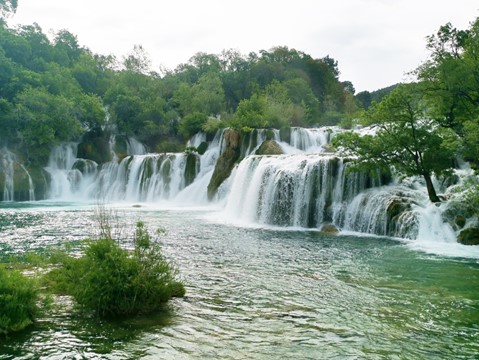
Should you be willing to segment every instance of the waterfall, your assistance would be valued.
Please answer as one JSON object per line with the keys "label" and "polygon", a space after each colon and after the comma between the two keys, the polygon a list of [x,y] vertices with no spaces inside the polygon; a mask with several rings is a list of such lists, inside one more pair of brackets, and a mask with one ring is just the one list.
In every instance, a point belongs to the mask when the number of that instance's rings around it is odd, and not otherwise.
{"label": "waterfall", "polygon": [[76,156],[77,148],[77,143],[64,143],[54,148],[51,153],[49,158],[48,165],[44,168],[50,175],[50,183],[49,198],[60,198],[64,199],[73,197],[74,190],[78,185],[81,180],[82,175],[80,171],[74,168],[73,166],[77,160]]}
{"label": "waterfall", "polygon": [[[224,207],[222,214],[231,219],[251,224],[320,229],[325,224],[331,224],[344,232],[356,232],[412,239],[426,239],[432,236],[442,241],[450,241],[456,236],[453,230],[442,218],[443,209],[431,206],[420,179],[410,178],[405,181],[394,181],[361,173],[348,171],[348,162],[329,152],[328,144],[339,130],[336,126],[316,129],[293,128],[281,139],[279,130],[257,129],[242,135],[240,144],[241,160],[227,180],[219,187],[216,206]],[[207,188],[219,157],[225,152],[224,129],[218,131],[212,141],[208,143],[206,134],[198,133],[188,143],[189,151],[185,153],[146,153],[145,147],[136,140],[126,138],[128,155],[118,158],[115,154],[112,161],[99,165],[90,160],[76,158],[76,143],[63,144],[52,151],[46,171],[50,174],[50,198],[77,199],[137,202],[166,202],[184,205],[208,205]],[[274,139],[285,151],[285,155],[265,156],[253,155],[265,139]],[[5,180],[4,199],[11,199],[11,183]],[[200,147],[204,153],[198,154],[194,150]]]}
{"label": "waterfall", "polygon": [[226,204],[225,211],[230,217],[263,224],[300,227],[318,227],[324,223],[333,223],[338,226],[342,226],[346,217],[347,205],[354,197],[369,185],[365,174],[352,173],[346,176],[345,167],[341,159],[330,155],[292,154],[279,156],[250,156],[240,163],[233,179]]}
{"label": "waterfall", "polygon": [[3,201],[14,201],[14,155],[4,148],[1,153],[1,169],[4,174]]}
{"label": "waterfall", "polygon": [[295,128],[291,128],[291,134],[290,145],[295,148],[307,153],[319,153],[324,152],[323,146],[329,144],[333,130],[329,127],[320,128],[316,129],[310,129],[294,127]]}
{"label": "waterfall", "polygon": [[143,155],[147,153],[145,146],[140,142],[134,138],[130,137],[127,140],[127,154],[130,155]]}
{"label": "waterfall", "polygon": [[29,172],[24,165],[18,162],[14,154],[5,148],[0,151],[0,174],[3,174],[3,201],[26,200],[31,201],[35,200],[35,194],[33,181]]}
{"label": "waterfall", "polygon": [[347,165],[341,159],[331,155],[305,154],[291,154],[279,156],[251,156],[242,161],[236,171],[231,183],[225,207],[225,213],[227,217],[249,223],[308,228],[320,228],[322,224],[331,223],[341,230],[413,239],[427,233],[428,229],[435,228],[439,232],[444,232],[443,222],[439,211],[426,217],[424,205],[428,203],[427,195],[424,191],[399,185],[384,185],[378,180],[361,173],[346,171]]}

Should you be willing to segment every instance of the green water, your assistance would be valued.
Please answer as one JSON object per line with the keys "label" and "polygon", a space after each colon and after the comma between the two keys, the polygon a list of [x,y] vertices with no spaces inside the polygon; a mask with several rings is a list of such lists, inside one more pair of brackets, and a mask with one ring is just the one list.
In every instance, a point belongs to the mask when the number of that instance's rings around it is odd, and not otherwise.
{"label": "green water", "polygon": [[[244,228],[217,222],[215,213],[202,210],[153,210],[124,207],[117,212],[123,233],[128,233],[137,220],[142,219],[152,229],[159,226],[167,227],[168,233],[162,239],[165,254],[175,262],[187,287],[187,298],[174,300],[164,312],[143,318],[103,321],[79,315],[72,311],[70,298],[58,298],[60,307],[42,317],[34,326],[23,332],[0,340],[0,359],[267,359],[479,359],[479,260],[432,255],[410,249],[406,244],[391,239],[348,236],[332,236],[315,232]],[[42,251],[46,246],[76,241],[95,234],[95,223],[90,206],[31,205],[1,206],[0,211],[0,250],[4,255],[27,250]]]}

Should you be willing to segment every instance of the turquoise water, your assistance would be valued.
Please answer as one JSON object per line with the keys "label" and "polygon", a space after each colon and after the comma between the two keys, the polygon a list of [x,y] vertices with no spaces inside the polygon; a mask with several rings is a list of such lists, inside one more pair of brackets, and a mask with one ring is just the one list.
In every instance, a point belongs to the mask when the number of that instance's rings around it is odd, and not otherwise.
{"label": "turquoise water", "polygon": [[[136,221],[141,219],[153,230],[161,225],[169,231],[161,239],[165,253],[177,266],[186,285],[188,295],[183,299],[176,299],[161,313],[149,317],[106,321],[81,316],[72,311],[70,298],[58,298],[59,308],[43,316],[34,326],[23,332],[0,340],[0,359],[80,359],[84,358],[129,359],[142,358],[163,359],[479,359],[479,259],[432,255],[414,250],[406,243],[379,237],[334,236],[308,231],[240,227],[218,221],[220,214],[204,209],[158,209],[124,207],[116,207],[117,222],[123,235],[130,233]],[[77,241],[97,233],[92,205],[42,203],[2,205],[0,209],[0,250],[4,255],[30,250],[41,251],[47,246]]]}

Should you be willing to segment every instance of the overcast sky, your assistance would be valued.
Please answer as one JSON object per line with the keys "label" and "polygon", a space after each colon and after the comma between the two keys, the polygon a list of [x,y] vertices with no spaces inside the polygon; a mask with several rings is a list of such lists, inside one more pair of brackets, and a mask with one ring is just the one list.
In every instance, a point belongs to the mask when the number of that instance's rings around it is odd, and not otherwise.
{"label": "overcast sky", "polygon": [[378,89],[408,79],[405,74],[427,59],[428,54],[425,48],[425,37],[436,32],[441,25],[450,22],[459,29],[466,29],[479,14],[479,1],[475,0],[246,0],[239,1],[215,0],[173,0],[169,1],[139,0],[132,1],[110,0],[19,0],[17,14],[9,20],[9,25],[38,23],[45,33],[66,29],[78,37],[79,43],[97,53],[106,55],[113,54],[120,58],[131,51],[136,43],[146,48],[156,71],[160,65],[172,69],[185,62],[198,51],[218,54],[224,49],[235,49],[244,54],[278,46],[287,46],[304,52],[315,58],[321,58],[328,55],[338,60],[341,80],[350,80],[358,91]]}

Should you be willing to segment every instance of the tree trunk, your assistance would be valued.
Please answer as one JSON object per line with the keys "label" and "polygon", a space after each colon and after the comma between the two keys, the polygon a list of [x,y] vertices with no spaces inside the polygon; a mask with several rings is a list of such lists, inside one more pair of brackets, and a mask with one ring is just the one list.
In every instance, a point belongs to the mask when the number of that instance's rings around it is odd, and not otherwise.
{"label": "tree trunk", "polygon": [[433,185],[431,177],[429,173],[424,173],[423,176],[425,180],[428,193],[428,194],[430,201],[435,203],[440,202],[440,200],[436,193],[435,189]]}

